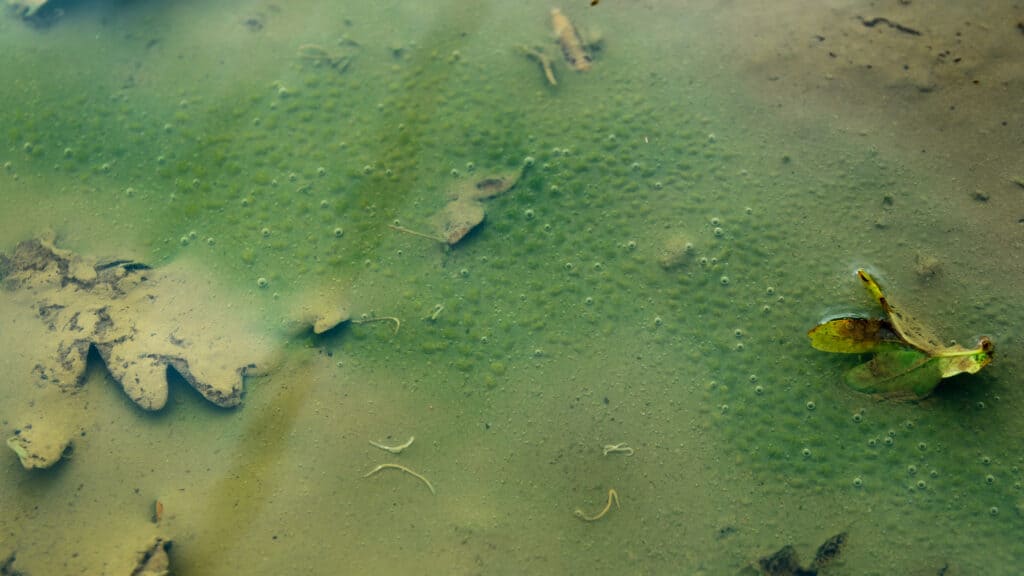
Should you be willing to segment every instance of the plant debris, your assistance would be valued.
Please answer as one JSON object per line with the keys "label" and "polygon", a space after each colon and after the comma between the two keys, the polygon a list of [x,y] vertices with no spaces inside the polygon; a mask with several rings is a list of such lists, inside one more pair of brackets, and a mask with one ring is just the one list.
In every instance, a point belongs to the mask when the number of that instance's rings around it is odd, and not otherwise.
{"label": "plant debris", "polygon": [[868,19],[858,16],[859,19],[865,27],[873,28],[879,24],[884,24],[891,28],[903,33],[915,36],[920,36],[921,32],[917,30],[892,21],[883,17],[876,17]]}
{"label": "plant debris", "polygon": [[152,542],[147,549],[139,553],[139,559],[135,567],[131,573],[131,576],[165,576],[171,573],[171,564],[168,552],[171,549],[172,541],[157,537]]}
{"label": "plant debris", "polygon": [[14,435],[7,440],[7,445],[18,457],[25,470],[49,468],[73,452],[73,444],[64,426],[37,426],[29,425],[23,428],[15,430]]}
{"label": "plant debris", "polygon": [[824,322],[808,332],[813,348],[823,351],[854,354],[873,353],[874,357],[869,361],[846,372],[845,381],[851,387],[862,392],[887,396],[923,398],[931,393],[941,380],[963,373],[975,374],[993,360],[994,345],[988,337],[981,337],[975,348],[969,349],[957,344],[946,346],[927,329],[896,308],[884,294],[873,278],[865,270],[858,270],[858,276],[885,313],[886,318],[841,317]]}
{"label": "plant debris", "polygon": [[755,565],[751,565],[740,574],[758,574],[764,576],[817,576],[820,570],[835,560],[841,552],[847,540],[847,533],[843,532],[828,538],[817,550],[813,561],[806,567],[802,566],[795,548],[791,545],[786,545],[771,555],[760,558]]}
{"label": "plant debris", "polygon": [[587,71],[591,69],[592,57],[588,51],[588,47],[582,40],[576,28],[568,17],[563,14],[559,8],[553,8],[551,12],[552,27],[557,40],[562,50],[564,58],[571,68],[577,71]]}
{"label": "plant debris", "polygon": [[0,576],[25,576],[25,573],[18,570],[13,566],[16,560],[16,553],[13,552],[0,563]]}
{"label": "plant debris", "polygon": [[25,19],[28,19],[33,17],[47,4],[48,0],[7,0],[7,5],[13,10],[15,14]]}
{"label": "plant debris", "polygon": [[[82,384],[89,348],[95,348],[130,398],[143,409],[160,410],[168,399],[167,368],[171,367],[208,400],[222,407],[236,406],[241,400],[243,375],[256,365],[251,358],[260,347],[236,341],[236,334],[250,333],[236,323],[226,323],[224,311],[231,303],[218,300],[212,285],[177,265],[157,271],[125,259],[106,263],[92,261],[56,247],[50,238],[21,242],[11,257],[4,257],[3,295],[28,308],[47,331],[55,353],[44,356],[32,371],[38,381],[55,385],[70,393]],[[204,299],[198,302],[193,295],[204,294]]]}
{"label": "plant debris", "polygon": [[340,74],[344,74],[348,70],[356,55],[360,46],[357,42],[343,37],[338,43],[339,47],[330,49],[316,44],[304,44],[299,46],[297,51],[299,58],[309,62],[315,67],[328,67]]}
{"label": "plant debris", "polygon": [[455,245],[484,220],[486,215],[483,202],[507,192],[514,188],[534,161],[528,158],[519,169],[488,177],[472,182],[465,182],[456,187],[450,194],[451,199],[432,219],[436,233],[432,234],[420,232],[396,225],[390,225],[392,229],[429,239],[449,245]]}
{"label": "plant debris", "polygon": [[532,48],[524,45],[519,47],[520,52],[530,59],[536,61],[539,65],[549,85],[553,86],[557,86],[558,82],[554,73],[552,60],[538,48]]}

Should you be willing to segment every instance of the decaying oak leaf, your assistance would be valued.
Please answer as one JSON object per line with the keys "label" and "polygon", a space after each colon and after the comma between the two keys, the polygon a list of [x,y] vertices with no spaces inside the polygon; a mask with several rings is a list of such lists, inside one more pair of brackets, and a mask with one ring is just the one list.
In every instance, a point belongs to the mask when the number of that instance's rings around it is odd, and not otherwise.
{"label": "decaying oak leaf", "polygon": [[94,348],[127,395],[145,410],[159,410],[166,403],[168,391],[167,372],[171,367],[211,403],[226,407],[237,405],[241,400],[244,374],[269,355],[269,342],[254,323],[245,319],[228,294],[221,290],[200,267],[181,259],[157,270],[130,260],[98,261],[57,248],[50,237],[21,242],[10,256],[0,256],[3,272],[1,298],[26,331],[23,340],[24,346],[34,346],[38,359],[31,374],[22,375],[40,385],[52,385],[72,395],[83,382],[89,350]]}

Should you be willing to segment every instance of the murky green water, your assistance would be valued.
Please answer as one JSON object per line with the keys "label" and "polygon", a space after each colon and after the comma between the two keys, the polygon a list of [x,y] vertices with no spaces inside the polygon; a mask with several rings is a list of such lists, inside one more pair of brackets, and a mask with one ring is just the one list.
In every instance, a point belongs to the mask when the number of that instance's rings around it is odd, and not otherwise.
{"label": "murky green water", "polygon": [[[583,30],[603,37],[591,72],[569,71],[551,38],[547,2],[262,2],[89,4],[38,30],[7,16],[0,23],[3,51],[0,243],[5,251],[51,227],[62,246],[86,254],[132,256],[157,266],[188,255],[239,296],[239,315],[261,319],[280,354],[267,373],[247,379],[244,405],[228,411],[212,407],[180,380],[173,382],[169,407],[156,414],[136,409],[96,360],[85,386],[73,458],[46,472],[25,472],[9,452],[0,469],[0,557],[16,553],[14,568],[33,574],[127,573],[152,535],[172,538],[175,573],[448,574],[731,574],[790,543],[807,562],[825,539],[846,531],[848,544],[822,574],[1014,574],[1024,553],[1021,437],[1016,269],[1000,276],[1014,252],[979,242],[991,225],[969,199],[885,133],[856,134],[835,129],[829,113],[779,114],[753,90],[742,64],[716,57],[729,42],[714,7],[606,1],[562,6]],[[977,376],[955,378],[921,404],[880,401],[845,389],[839,378],[857,360],[812,351],[804,333],[827,313],[873,310],[852,272],[860,265],[878,271],[893,297],[948,336],[966,343],[982,332],[996,340],[998,361]],[[388,225],[424,231],[458,185],[520,166],[528,156],[535,162],[512,192],[486,202],[486,222],[451,250]],[[395,316],[402,328],[383,323],[347,324],[324,336],[282,336],[279,317],[302,293],[324,287],[344,293],[354,316]],[[32,397],[32,376],[8,372],[2,377],[5,434],[16,428]],[[560,85],[548,87],[538,66],[516,51],[522,45],[541,46],[555,61]],[[691,241],[695,253],[675,269],[659,265],[667,246]],[[385,461],[400,463],[430,479],[437,495],[413,477],[391,470],[362,477]],[[914,270],[921,253],[942,261],[940,276],[923,281]],[[599,512],[613,487],[622,505],[592,524],[573,516]],[[369,440],[398,445],[411,435],[417,441],[397,457],[372,447]],[[622,441],[636,452],[602,455],[602,447]],[[338,62],[303,57],[316,44]],[[151,521],[155,499],[166,507],[159,525]]]}

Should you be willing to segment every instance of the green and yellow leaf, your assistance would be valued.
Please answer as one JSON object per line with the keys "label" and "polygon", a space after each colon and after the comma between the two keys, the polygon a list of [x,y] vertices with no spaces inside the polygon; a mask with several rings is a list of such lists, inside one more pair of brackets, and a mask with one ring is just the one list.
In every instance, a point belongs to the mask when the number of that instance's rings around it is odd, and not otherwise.
{"label": "green and yellow leaf", "polygon": [[873,353],[874,357],[869,361],[850,370],[845,375],[845,381],[851,387],[861,392],[891,396],[923,397],[931,393],[941,380],[962,373],[974,374],[992,362],[995,345],[986,337],[981,338],[973,350],[958,345],[946,346],[927,329],[896,308],[884,294],[875,280],[865,270],[858,270],[858,275],[868,291],[879,303],[886,315],[886,319],[871,319],[852,317],[837,318],[823,323],[810,330],[808,335],[814,348],[822,351],[844,353]]}
{"label": "green and yellow leaf", "polygon": [[883,293],[876,281],[865,270],[861,269],[856,272],[867,289],[879,303],[885,313],[893,329],[905,343],[933,355],[943,347],[940,340],[936,337],[930,331],[896,308],[892,303]]}
{"label": "green and yellow leaf", "polygon": [[879,349],[903,344],[888,321],[881,319],[873,319],[853,317],[844,317],[831,320],[823,323],[810,330],[808,334],[810,338],[812,347],[821,351],[841,353],[863,353],[875,351]]}
{"label": "green and yellow leaf", "polygon": [[969,350],[959,346],[949,347],[936,356],[942,370],[942,377],[947,378],[963,373],[975,374],[992,361],[994,352],[994,345],[988,337],[982,337],[975,349]]}
{"label": "green and yellow leaf", "polygon": [[865,393],[898,396],[912,395],[922,397],[928,395],[943,378],[942,369],[937,359],[921,351],[909,347],[899,350],[890,350],[877,353],[870,361],[853,368],[845,374],[845,380],[850,387]]}

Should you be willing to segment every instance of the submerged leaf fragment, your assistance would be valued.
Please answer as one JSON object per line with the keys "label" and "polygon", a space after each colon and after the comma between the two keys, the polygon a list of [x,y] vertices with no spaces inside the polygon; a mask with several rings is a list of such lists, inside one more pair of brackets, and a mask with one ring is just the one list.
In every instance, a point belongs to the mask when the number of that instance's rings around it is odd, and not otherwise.
{"label": "submerged leaf fragment", "polygon": [[941,380],[962,373],[976,373],[993,360],[994,345],[989,338],[983,336],[973,350],[959,345],[945,346],[932,332],[895,307],[885,295],[875,280],[865,270],[858,270],[858,276],[886,314],[885,319],[850,317],[837,318],[822,323],[808,332],[812,347],[822,351],[844,353],[875,353],[871,360],[848,371],[845,375],[845,382],[851,387],[861,392],[891,396],[924,397],[931,393]]}
{"label": "submerged leaf fragment", "polygon": [[893,395],[898,396],[910,392],[920,397],[927,395],[938,383],[942,378],[941,368],[935,359],[920,351],[912,348],[880,351],[869,361],[851,369],[845,374],[845,381],[851,387],[864,393]]}
{"label": "submerged leaf fragment", "polygon": [[446,205],[435,219],[435,226],[440,233],[440,237],[449,245],[454,245],[464,238],[468,233],[485,219],[485,211],[483,205],[476,200],[459,197]]}
{"label": "submerged leaf fragment", "polygon": [[532,165],[532,161],[527,161],[518,169],[475,181],[463,182],[449,192],[450,201],[432,218],[434,233],[425,233],[398,226],[390,226],[395,230],[434,240],[452,246],[459,242],[485,219],[486,214],[483,202],[505,193],[516,186],[527,169]]}

